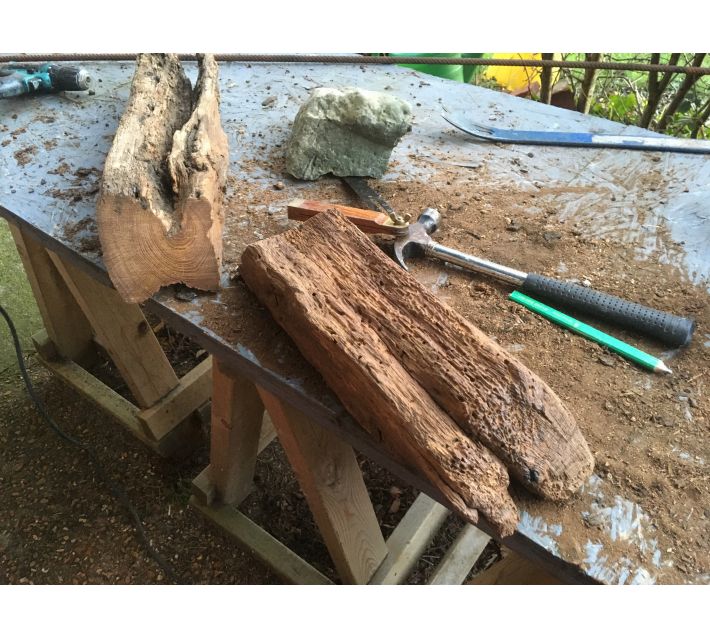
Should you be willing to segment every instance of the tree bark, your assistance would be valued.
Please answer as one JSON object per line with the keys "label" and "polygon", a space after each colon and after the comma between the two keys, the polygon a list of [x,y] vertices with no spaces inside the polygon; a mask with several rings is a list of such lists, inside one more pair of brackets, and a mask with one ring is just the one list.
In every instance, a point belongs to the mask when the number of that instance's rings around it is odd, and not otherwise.
{"label": "tree bark", "polygon": [[[593,95],[596,82],[599,73],[599,69],[589,68],[585,70],[584,78],[580,89],[580,93],[577,104],[577,110],[582,113],[588,114],[591,106],[591,99]],[[601,58],[601,53],[585,53],[585,61],[599,62]]]}
{"label": "tree bark", "polygon": [[[687,74],[681,85],[668,106],[663,113],[656,127],[656,131],[665,131],[669,123],[671,118],[675,113],[681,104],[686,95],[698,80],[700,76]],[[696,53],[691,63],[691,66],[700,66],[706,55],[705,53]]]}
{"label": "tree bark", "polygon": [[367,237],[336,212],[322,213],[295,229],[249,246],[243,254],[240,272],[244,280],[322,376],[360,425],[404,462],[417,469],[437,487],[464,518],[476,524],[479,510],[503,536],[514,532],[518,512],[507,493],[508,471],[532,491],[555,500],[569,497],[591,473],[594,460],[570,413],[546,384],[457,313],[443,305],[417,281],[387,258]]}
{"label": "tree bark", "polygon": [[[541,87],[540,92],[540,101],[546,104],[550,104],[552,95],[552,67],[546,66],[542,68],[540,76]],[[541,60],[554,60],[554,54],[552,53],[541,53]]]}
{"label": "tree bark", "polygon": [[[640,120],[639,126],[649,128],[661,98],[672,78],[674,74],[666,71],[660,80],[656,71],[649,72],[648,93],[648,99]],[[680,53],[671,53],[668,64],[675,66],[680,58]],[[660,63],[660,53],[652,53],[650,63],[655,64]]]}
{"label": "tree bark", "polygon": [[219,285],[222,250],[221,234],[223,221],[221,205],[228,164],[227,138],[221,127],[219,112],[218,70],[213,55],[202,56],[199,61],[199,76],[194,92],[176,55],[165,54],[140,54],[137,59],[129,100],[106,160],[97,210],[97,218],[104,260],[113,284],[126,302],[142,302],[164,285],[181,282],[202,290],[215,290]]}

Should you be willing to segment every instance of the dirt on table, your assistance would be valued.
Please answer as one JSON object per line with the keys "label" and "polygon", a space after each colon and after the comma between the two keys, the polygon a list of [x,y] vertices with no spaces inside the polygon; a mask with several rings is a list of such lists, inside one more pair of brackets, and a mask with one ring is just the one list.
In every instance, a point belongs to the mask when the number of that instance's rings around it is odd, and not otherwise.
{"label": "dirt on table", "polygon": [[24,166],[33,160],[34,157],[38,150],[35,145],[30,145],[17,151],[13,154],[16,161],[19,166]]}
{"label": "dirt on table", "polygon": [[[595,473],[618,492],[638,505],[638,516],[646,518],[664,562],[658,577],[665,582],[685,582],[710,575],[710,500],[708,463],[710,459],[708,378],[710,310],[706,288],[692,284],[678,266],[684,250],[659,223],[657,246],[644,254],[629,238],[635,227],[647,223],[648,203],[664,199],[657,169],[636,177],[649,199],[638,203],[633,220],[624,220],[619,233],[598,234],[604,208],[616,198],[603,187],[536,184],[531,190],[495,185],[485,171],[455,168],[438,170],[435,178],[427,181],[379,181],[377,188],[396,210],[416,212],[433,205],[444,215],[436,241],[515,268],[569,280],[680,315],[694,317],[698,325],[689,348],[669,351],[653,340],[590,318],[579,317],[663,360],[674,370],[672,376],[663,376],[644,370],[602,347],[570,333],[506,299],[512,288],[495,280],[417,258],[409,260],[412,273],[444,301],[501,344],[546,381],[571,409],[596,458]],[[225,265],[236,275],[243,246],[289,227],[281,190],[233,180],[225,229]],[[593,512],[582,523],[564,506],[544,504],[544,511],[568,531],[566,539],[577,537],[581,547],[560,549],[568,556],[584,559],[583,539],[594,539],[604,524]],[[250,308],[240,308],[229,322],[219,308],[208,306],[205,324],[215,321],[221,334],[239,340],[250,321]],[[308,196],[357,206],[351,195],[336,180],[323,180]],[[577,198],[598,202],[582,218],[566,215],[566,203]],[[278,155],[251,170],[272,169],[275,183],[287,179]],[[278,330],[262,325],[258,330],[265,344],[273,341]],[[533,498],[514,488],[519,505],[524,506]],[[635,551],[630,545],[625,556],[633,560]],[[389,240],[375,238],[387,250]]]}
{"label": "dirt on table", "polygon": [[[441,168],[431,180],[378,181],[377,188],[397,210],[416,213],[432,205],[444,215],[437,241],[512,267],[570,280],[677,314],[695,317],[698,326],[689,348],[673,352],[632,332],[591,320],[594,325],[664,360],[673,370],[673,376],[661,376],[640,368],[596,344],[572,334],[506,299],[512,288],[488,278],[413,257],[410,271],[428,288],[516,356],[545,380],[570,408],[596,459],[595,474],[618,495],[634,502],[633,516],[644,524],[662,558],[657,575],[660,582],[677,583],[706,579],[710,571],[709,415],[708,382],[710,315],[707,290],[690,282],[679,267],[684,249],[649,211],[664,198],[658,168],[626,177],[640,183],[645,196],[630,204],[630,218],[619,220],[618,233],[609,232],[606,210],[619,197],[606,187],[531,183],[524,187],[497,183],[484,165]],[[310,369],[306,370],[295,348],[245,288],[238,275],[239,258],[245,246],[290,227],[285,204],[293,195],[354,205],[358,202],[337,180],[324,179],[315,184],[296,183],[285,174],[283,151],[277,148],[270,157],[244,162],[240,169],[268,183],[229,177],[224,232],[224,266],[233,283],[218,296],[174,303],[174,309],[200,313],[202,325],[229,342],[245,344],[300,383],[307,391],[322,392],[322,380]],[[257,491],[245,502],[248,514],[331,577],[334,572],[279,446],[271,445],[257,470]],[[561,554],[582,560],[589,551],[584,542],[608,538],[605,519],[593,510],[580,522],[576,496],[569,504],[542,503],[513,486],[514,497],[521,508],[529,506],[566,529]],[[362,460],[378,517],[386,531],[414,498],[414,491],[371,463]],[[653,247],[642,245],[639,227],[650,224],[659,226]],[[442,533],[449,542],[462,522],[452,520]],[[422,563],[411,579],[425,581],[428,566]],[[402,491],[397,512],[389,513],[397,489]],[[497,547],[492,543],[485,561],[496,557]],[[374,238],[387,251],[391,243],[387,238]],[[636,550],[629,544],[625,557],[633,561]],[[519,160],[515,170],[527,171]]]}

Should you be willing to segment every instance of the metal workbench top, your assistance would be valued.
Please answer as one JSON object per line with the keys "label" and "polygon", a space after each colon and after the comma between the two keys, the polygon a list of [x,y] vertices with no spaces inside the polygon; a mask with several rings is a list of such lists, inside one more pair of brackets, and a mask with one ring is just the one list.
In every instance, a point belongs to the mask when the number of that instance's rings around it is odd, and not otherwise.
{"label": "metal workbench top", "polygon": [[[637,248],[639,260],[648,255],[678,265],[694,283],[710,284],[710,223],[706,212],[710,199],[710,160],[703,156],[582,149],[535,148],[534,158],[526,157],[526,172],[520,172],[511,160],[527,154],[531,148],[475,143],[445,123],[440,116],[443,106],[494,126],[639,134],[639,129],[395,67],[356,65],[222,63],[220,67],[222,121],[230,143],[230,190],[247,180],[256,190],[252,197],[257,213],[273,216],[271,227],[285,226],[285,203],[292,198],[318,196],[322,188],[334,188],[335,180],[301,183],[270,170],[266,158],[281,156],[295,113],[312,88],[319,86],[353,86],[390,92],[411,102],[415,126],[394,151],[390,171],[383,180],[429,180],[443,166],[465,172],[483,164],[492,181],[522,190],[533,189],[536,181],[581,185],[604,182],[619,196],[612,205],[595,202],[592,195],[561,192],[554,201],[562,217],[575,220],[584,234],[602,236],[611,229]],[[31,232],[38,240],[108,284],[96,238],[95,211],[98,177],[128,96],[133,67],[131,63],[94,63],[85,65],[95,78],[94,93],[36,96],[0,101],[0,214]],[[335,429],[357,448],[435,498],[439,497],[422,479],[392,462],[356,425],[310,367],[301,358],[284,334],[266,327],[273,323],[240,282],[225,277],[220,293],[200,295],[190,302],[178,300],[170,286],[155,296],[146,306],[177,329],[194,338],[217,357],[299,408],[324,427]],[[639,583],[662,581],[672,563],[655,541],[652,521],[628,495],[619,495],[615,486],[595,474],[572,505],[579,520],[591,509],[603,510],[611,526],[594,531],[587,540],[572,536],[556,517],[555,506],[526,499],[517,534],[503,542],[529,557],[543,561],[565,579],[582,582]],[[638,183],[622,176],[642,174],[652,166],[663,176],[663,200],[649,196]],[[264,232],[247,221],[238,224],[241,245],[257,240]],[[643,221],[632,212],[631,204],[648,200]],[[270,193],[269,206],[259,206],[258,188]],[[248,311],[249,325],[232,326]],[[197,73],[194,63],[185,64],[193,81]],[[285,188],[274,195],[273,184],[283,180]],[[702,575],[694,581],[710,581],[710,575]]]}

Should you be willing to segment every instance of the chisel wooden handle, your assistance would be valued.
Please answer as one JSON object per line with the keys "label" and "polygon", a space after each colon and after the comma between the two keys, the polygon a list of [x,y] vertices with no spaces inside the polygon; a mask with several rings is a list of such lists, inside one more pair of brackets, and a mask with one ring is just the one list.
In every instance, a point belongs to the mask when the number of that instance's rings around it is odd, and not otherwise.
{"label": "chisel wooden handle", "polygon": [[396,225],[386,213],[335,204],[323,201],[311,200],[293,200],[288,205],[288,218],[299,221],[304,221],[322,212],[335,209],[346,217],[363,231],[367,233],[396,235],[405,232],[408,224]]}

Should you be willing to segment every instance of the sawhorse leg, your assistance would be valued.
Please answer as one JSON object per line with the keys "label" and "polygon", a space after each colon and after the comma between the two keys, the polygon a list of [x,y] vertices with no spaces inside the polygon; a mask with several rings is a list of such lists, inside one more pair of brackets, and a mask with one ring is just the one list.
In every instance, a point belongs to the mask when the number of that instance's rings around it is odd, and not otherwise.
{"label": "sawhorse leg", "polygon": [[[295,473],[339,575],[344,583],[396,584],[404,581],[449,514],[446,508],[426,495],[420,494],[389,537],[384,541],[353,449],[331,432],[312,424],[305,415],[241,375],[215,362],[213,366],[213,389],[210,464],[194,481],[191,505],[245,546],[287,581],[298,583],[329,583],[323,575],[238,510],[237,506],[251,491],[257,455],[274,436],[273,426]],[[431,583],[461,583],[487,543],[489,537],[468,525],[456,540],[433,576]]]}
{"label": "sawhorse leg", "polygon": [[93,340],[93,332],[86,317],[70,292],[62,277],[55,267],[46,250],[17,226],[8,224],[22,262],[51,344],[57,351],[53,353],[49,352],[42,354],[47,357],[59,355],[82,365],[89,365],[96,356]]}
{"label": "sawhorse leg", "polygon": [[193,504],[253,550],[275,570],[289,579],[307,574],[309,583],[322,583],[322,576],[263,530],[258,528],[259,549],[254,547],[254,524],[233,508],[251,492],[254,469],[258,452],[273,437],[272,422],[294,470],[341,579],[346,583],[367,583],[388,553],[353,450],[330,433],[309,423],[304,416],[240,375],[215,363],[213,373],[213,391],[210,465],[195,481],[196,498]]}
{"label": "sawhorse leg", "polygon": [[344,583],[367,584],[387,554],[387,549],[353,449],[328,431],[312,424],[305,416],[263,389],[259,389],[259,393],[273,421],[282,444],[338,572]]}
{"label": "sawhorse leg", "polygon": [[[66,382],[111,414],[140,439],[162,454],[170,454],[190,444],[195,429],[190,426],[188,418],[209,399],[211,388],[211,361],[202,362],[181,379],[176,376],[138,305],[123,302],[115,290],[99,283],[80,269],[39,244],[28,233],[10,224],[12,233],[44,322],[46,332],[33,337],[40,360]],[[88,372],[85,368],[95,361],[95,343],[100,344],[113,360],[136,401],[136,405],[116,393]]]}
{"label": "sawhorse leg", "polygon": [[215,361],[212,372],[213,395],[211,411],[210,464],[206,470],[208,483],[214,489],[214,495],[209,496],[208,501],[218,500],[222,503],[237,506],[251,493],[254,472],[257,456],[276,436],[271,420],[265,413],[263,404],[254,384],[238,373],[226,371]]}

